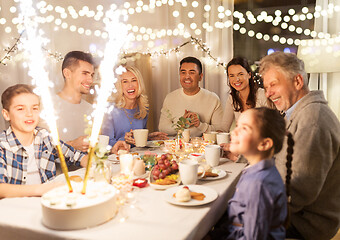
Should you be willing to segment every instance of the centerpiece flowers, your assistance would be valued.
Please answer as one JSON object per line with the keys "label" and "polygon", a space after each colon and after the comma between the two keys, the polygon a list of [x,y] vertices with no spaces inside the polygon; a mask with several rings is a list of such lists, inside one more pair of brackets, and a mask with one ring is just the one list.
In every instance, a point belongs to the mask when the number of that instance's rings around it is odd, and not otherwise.
{"label": "centerpiece flowers", "polygon": [[190,118],[180,117],[176,122],[175,119],[172,115],[168,109],[165,111],[168,113],[168,117],[172,122],[173,123],[172,126],[177,133],[177,137],[175,141],[176,146],[176,150],[174,151],[178,152],[182,150],[184,146],[182,139],[183,137],[183,132],[184,130],[189,128],[190,126],[191,120]]}

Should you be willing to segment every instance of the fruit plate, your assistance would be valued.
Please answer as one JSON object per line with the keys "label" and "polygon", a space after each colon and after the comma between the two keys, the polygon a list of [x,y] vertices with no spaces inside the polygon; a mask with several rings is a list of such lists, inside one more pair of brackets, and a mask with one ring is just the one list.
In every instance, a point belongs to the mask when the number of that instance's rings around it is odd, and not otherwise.
{"label": "fruit plate", "polygon": [[160,140],[156,140],[154,141],[148,141],[146,146],[149,147],[153,148],[158,147],[164,146],[164,141]]}
{"label": "fruit plate", "polygon": [[222,170],[223,169],[213,168],[211,172],[214,173],[218,174],[218,176],[214,177],[205,177],[198,179],[201,180],[206,181],[217,180],[223,178],[227,175],[226,171]]}
{"label": "fruit plate", "polygon": [[173,187],[178,186],[181,182],[181,180],[178,172],[175,174],[179,176],[178,177],[176,181],[177,182],[173,184],[165,185],[155,184],[155,180],[153,179],[152,174],[150,174],[149,181],[149,185],[154,189],[159,190],[163,190]]}
{"label": "fruit plate", "polygon": [[180,190],[184,186],[179,186],[167,189],[164,193],[163,197],[164,197],[165,201],[172,204],[182,206],[197,206],[207,204],[213,201],[218,197],[218,193],[213,189],[205,186],[197,185],[185,185],[193,192],[202,193],[206,196],[205,197],[204,199],[200,201],[199,200],[191,199],[190,201],[184,202],[180,202],[175,199],[174,194]]}

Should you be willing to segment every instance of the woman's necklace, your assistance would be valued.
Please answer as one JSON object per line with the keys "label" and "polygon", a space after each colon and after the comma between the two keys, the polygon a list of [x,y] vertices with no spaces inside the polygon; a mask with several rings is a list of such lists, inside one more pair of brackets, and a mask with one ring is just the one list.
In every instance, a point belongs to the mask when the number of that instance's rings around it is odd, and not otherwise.
{"label": "woman's necklace", "polygon": [[125,108],[122,109],[124,110],[126,117],[127,115],[127,117],[129,121],[129,122],[131,126],[134,118],[134,116],[132,113],[132,118],[130,114],[130,113],[127,112]]}

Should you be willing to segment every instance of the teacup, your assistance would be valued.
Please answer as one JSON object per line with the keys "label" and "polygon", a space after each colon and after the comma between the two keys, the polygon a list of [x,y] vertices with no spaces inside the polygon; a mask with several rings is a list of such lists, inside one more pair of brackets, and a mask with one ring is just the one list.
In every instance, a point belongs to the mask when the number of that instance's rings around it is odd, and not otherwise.
{"label": "teacup", "polygon": [[98,147],[104,147],[106,148],[108,146],[109,142],[109,136],[103,135],[99,135],[98,138]]}
{"label": "teacup", "polygon": [[206,162],[209,166],[214,167],[218,166],[220,161],[220,156],[221,158],[222,152],[221,147],[218,145],[207,145],[205,148],[205,156]]}
{"label": "teacup", "polygon": [[133,129],[133,134],[135,141],[136,148],[137,147],[145,147],[147,145],[148,133],[148,129],[135,129],[134,131]]}
{"label": "teacup", "polygon": [[203,133],[204,142],[205,141],[210,141],[214,143],[216,143],[216,138],[217,132],[206,132],[208,133]]}
{"label": "teacup", "polygon": [[218,146],[219,145],[223,143],[229,143],[230,141],[230,133],[226,133],[222,132],[223,133],[218,133],[216,136]]}
{"label": "teacup", "polygon": [[179,171],[182,183],[185,185],[196,184],[198,178],[202,178],[203,177],[205,173],[204,168],[203,171],[198,177],[198,171],[199,165],[197,161],[193,160],[186,159],[179,163]]}

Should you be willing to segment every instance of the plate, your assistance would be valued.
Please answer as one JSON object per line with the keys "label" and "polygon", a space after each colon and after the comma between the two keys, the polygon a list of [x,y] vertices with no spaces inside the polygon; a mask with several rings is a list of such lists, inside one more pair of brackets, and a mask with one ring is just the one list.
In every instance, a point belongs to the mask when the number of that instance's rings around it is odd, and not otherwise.
{"label": "plate", "polygon": [[152,175],[150,171],[149,184],[152,188],[153,188],[157,190],[165,190],[169,188],[171,188],[177,186],[181,183],[181,178],[180,180],[179,172],[177,172],[178,176],[177,181],[175,184],[165,185],[154,184],[154,180],[155,181],[152,177]]}
{"label": "plate", "polygon": [[200,178],[199,180],[207,181],[212,180],[217,180],[225,177],[227,174],[224,170],[216,168],[214,168],[213,167],[212,172],[218,174],[218,176],[216,177],[212,177]]}
{"label": "plate", "polygon": [[180,180],[179,182],[178,179],[176,184],[164,185],[155,184],[150,182],[149,184],[150,186],[151,187],[157,190],[164,190],[174,187],[178,186],[180,184]]}
{"label": "plate", "polygon": [[184,186],[178,186],[176,187],[170,188],[165,191],[163,196],[166,201],[172,204],[182,206],[197,206],[207,204],[215,200],[218,196],[217,192],[213,189],[205,186],[195,185],[185,185],[189,187],[190,191],[202,193],[206,196],[202,201],[197,200],[193,199],[187,202],[181,202],[177,201],[173,194],[179,191]]}
{"label": "plate", "polygon": [[118,163],[116,164],[120,163],[120,162],[117,155],[116,154],[112,154],[108,156],[107,160],[108,160],[114,163]]}
{"label": "plate", "polygon": [[160,140],[157,140],[153,141],[148,141],[146,147],[151,147],[151,148],[164,146],[164,141]]}

